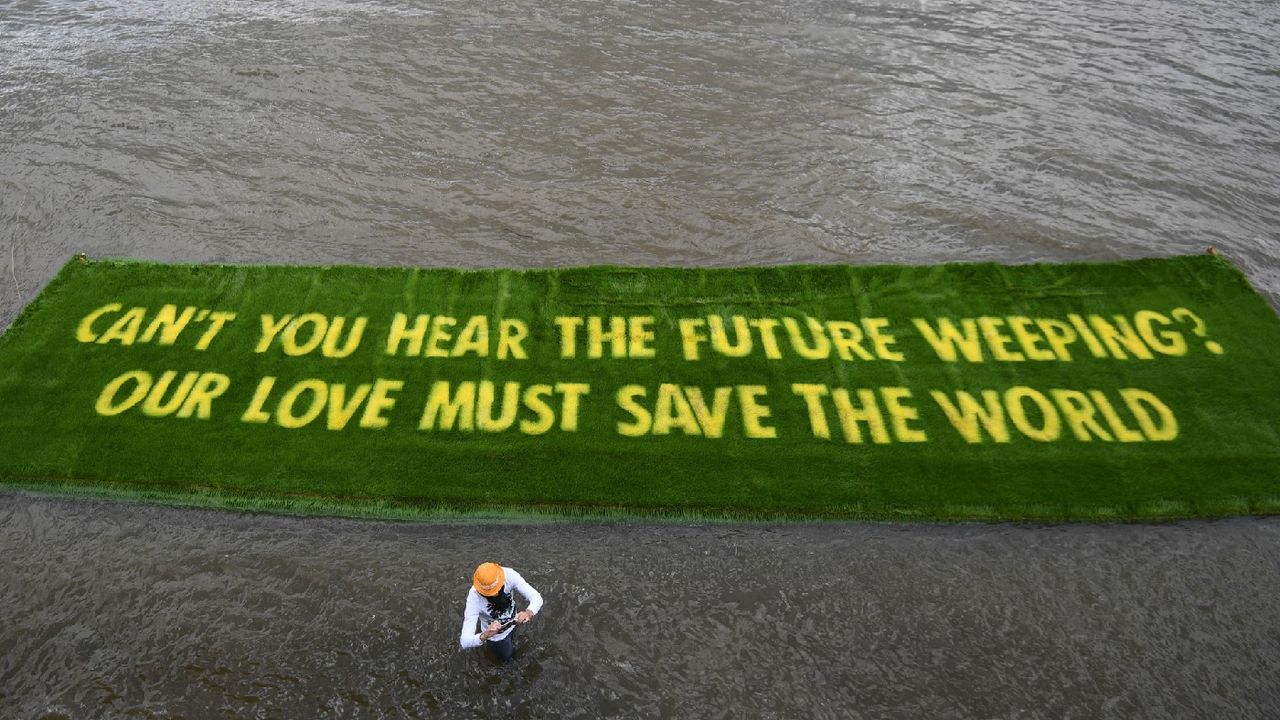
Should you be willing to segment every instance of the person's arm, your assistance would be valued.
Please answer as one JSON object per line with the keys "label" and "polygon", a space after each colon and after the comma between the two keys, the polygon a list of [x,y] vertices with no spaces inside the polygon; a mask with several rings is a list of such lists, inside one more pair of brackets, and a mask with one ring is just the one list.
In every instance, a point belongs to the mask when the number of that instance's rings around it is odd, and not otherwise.
{"label": "person's arm", "polygon": [[508,574],[508,580],[511,584],[513,591],[519,592],[526,600],[528,603],[527,609],[520,614],[528,613],[524,622],[526,622],[541,610],[543,603],[543,598],[539,592],[531,585],[518,573],[511,570]]}
{"label": "person's arm", "polygon": [[482,633],[476,631],[480,608],[472,601],[471,594],[469,591],[460,638],[460,646],[464,648],[480,647],[483,643]]}

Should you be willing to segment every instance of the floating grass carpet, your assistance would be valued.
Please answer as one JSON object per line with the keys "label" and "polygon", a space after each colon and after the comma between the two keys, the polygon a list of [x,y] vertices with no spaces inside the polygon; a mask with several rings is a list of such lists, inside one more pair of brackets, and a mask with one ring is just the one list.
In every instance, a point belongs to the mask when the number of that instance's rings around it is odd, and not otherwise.
{"label": "floating grass carpet", "polygon": [[393,516],[471,513],[748,518],[1124,519],[1280,512],[1280,321],[1240,272],[1218,257],[1201,256],[1104,264],[778,267],[723,270],[601,267],[517,272],[355,268],[188,266],[73,259],[0,339],[0,478],[9,485],[260,509]]}

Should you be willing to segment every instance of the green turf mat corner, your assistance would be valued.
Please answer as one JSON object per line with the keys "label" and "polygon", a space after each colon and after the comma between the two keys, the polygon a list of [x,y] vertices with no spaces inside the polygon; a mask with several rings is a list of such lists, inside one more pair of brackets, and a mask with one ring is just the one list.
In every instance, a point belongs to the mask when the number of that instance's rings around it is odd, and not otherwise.
{"label": "green turf mat corner", "polygon": [[243,509],[382,517],[647,517],[750,519],[1146,520],[1278,512],[1280,493],[1280,320],[1237,269],[1220,257],[1191,256],[1094,264],[887,266],[800,266],[724,269],[593,267],[534,271],[190,265],[73,258],[0,338],[0,482],[15,487]]}

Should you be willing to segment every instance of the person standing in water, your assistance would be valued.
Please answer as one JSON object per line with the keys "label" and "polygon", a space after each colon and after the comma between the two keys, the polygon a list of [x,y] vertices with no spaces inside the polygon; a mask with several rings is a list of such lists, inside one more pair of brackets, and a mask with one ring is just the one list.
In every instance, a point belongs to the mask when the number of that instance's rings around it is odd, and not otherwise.
{"label": "person standing in water", "polygon": [[[473,576],[473,583],[468,592],[459,644],[464,648],[486,646],[498,660],[506,661],[514,654],[513,640],[517,626],[528,623],[542,609],[543,597],[515,570],[489,561],[478,566]],[[514,595],[517,591],[526,599],[527,608],[516,613]],[[481,629],[477,633],[477,622]]]}

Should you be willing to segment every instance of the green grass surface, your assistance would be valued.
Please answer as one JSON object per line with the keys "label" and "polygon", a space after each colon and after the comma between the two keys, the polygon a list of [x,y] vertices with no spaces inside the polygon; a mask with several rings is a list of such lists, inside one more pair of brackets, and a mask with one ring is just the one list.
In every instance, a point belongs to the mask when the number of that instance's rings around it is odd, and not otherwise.
{"label": "green grass surface", "polygon": [[[1202,256],[1101,264],[889,266],[805,266],[721,270],[601,267],[521,272],[353,268],[186,266],[114,261],[71,261],[0,339],[0,482],[16,488],[200,506],[359,517],[509,519],[658,517],[679,519],[1144,520],[1277,513],[1280,499],[1280,320],[1235,268],[1221,258]],[[433,388],[495,382],[494,422],[465,422],[421,424]],[[962,407],[960,392],[982,401],[985,391],[999,402],[1006,436],[949,419],[945,402]],[[410,356],[408,340],[386,351],[396,314],[454,317]],[[712,323],[759,318],[746,355],[716,351]],[[975,339],[948,359],[929,340],[944,318],[962,330],[971,319]],[[620,317],[636,337],[601,341],[596,358],[587,339],[592,317]],[[882,422],[841,422],[840,407],[863,411],[869,390]],[[154,389],[167,370],[175,373],[165,392],[127,402],[144,377]],[[288,314],[301,319],[269,343],[261,343],[264,327]],[[330,342],[310,340],[321,319],[344,318]],[[188,372],[210,399],[186,402],[179,388]],[[1110,326],[1134,331],[1108,344],[1090,315]],[[502,400],[505,383],[520,383],[507,419]],[[565,326],[578,333],[574,357],[564,357]],[[361,317],[365,326],[358,344],[344,344]],[[699,358],[688,359],[683,320]],[[214,333],[216,312],[235,313]],[[723,423],[714,419],[717,397],[724,404]],[[169,322],[151,326],[169,304]],[[295,404],[278,407],[292,387]],[[806,343],[793,344],[788,322]],[[1020,426],[1008,413],[1024,407]]]}

